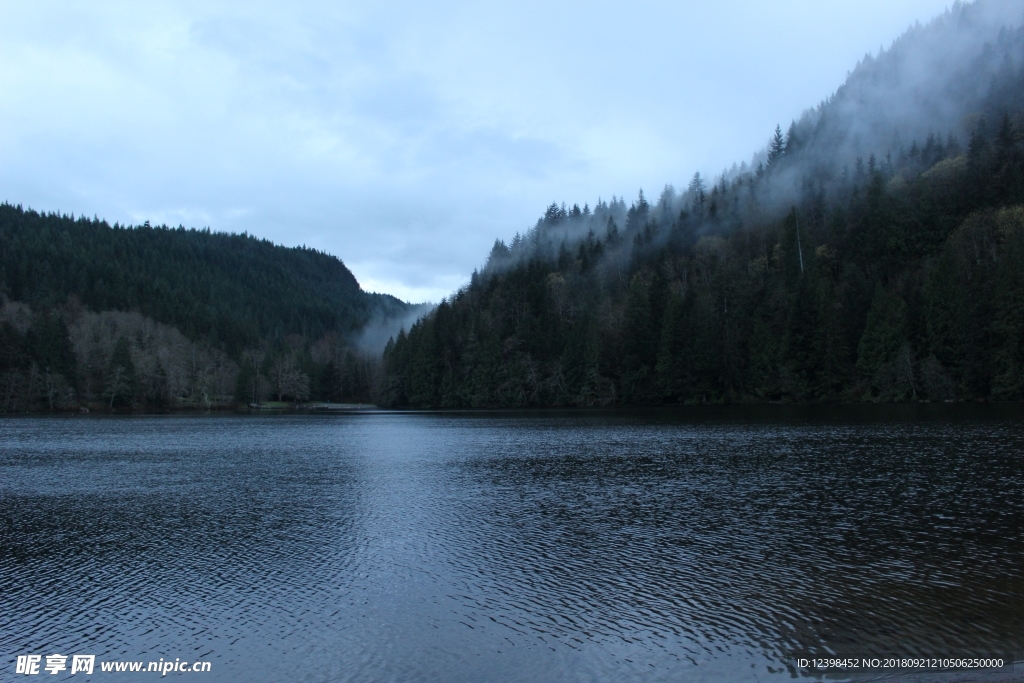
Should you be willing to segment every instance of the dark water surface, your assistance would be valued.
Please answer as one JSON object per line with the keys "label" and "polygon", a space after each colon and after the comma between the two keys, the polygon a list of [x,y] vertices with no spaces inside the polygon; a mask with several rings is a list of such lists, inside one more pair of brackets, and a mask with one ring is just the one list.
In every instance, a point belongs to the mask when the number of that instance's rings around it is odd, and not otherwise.
{"label": "dark water surface", "polygon": [[[351,416],[50,418],[0,419],[0,680],[86,680],[86,675],[14,676],[16,654],[92,653],[102,660],[207,659],[210,674],[168,674],[207,681],[589,681],[782,680],[793,676],[793,653],[969,655],[1024,653],[1024,415],[1018,407],[939,406],[898,408],[736,409],[633,413],[364,414]],[[87,680],[131,680],[131,674],[98,673]]]}

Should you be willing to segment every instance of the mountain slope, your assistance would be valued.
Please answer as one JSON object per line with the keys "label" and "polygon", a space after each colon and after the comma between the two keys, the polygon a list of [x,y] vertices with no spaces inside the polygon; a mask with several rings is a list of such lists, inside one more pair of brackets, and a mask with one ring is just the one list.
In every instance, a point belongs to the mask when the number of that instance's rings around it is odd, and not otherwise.
{"label": "mountain slope", "polygon": [[0,412],[78,408],[137,409],[227,406],[271,399],[294,400],[370,401],[379,362],[366,358],[367,334],[397,326],[416,310],[392,296],[363,292],[349,270],[335,257],[306,248],[285,248],[248,236],[149,226],[126,228],[88,219],[37,213],[3,203],[0,207]]}
{"label": "mountain slope", "polygon": [[926,26],[913,28],[885,52],[861,62],[834,96],[774,135],[766,149],[708,184],[696,173],[683,193],[667,186],[653,205],[642,194],[628,208],[621,199],[582,209],[551,206],[534,228],[508,245],[497,242],[482,272],[386,350],[388,401],[395,405],[458,407],[669,402],[1005,399],[1024,399],[1024,147],[1024,15],[1011,3],[979,2],[955,7]]}
{"label": "mountain slope", "polygon": [[391,296],[364,293],[349,270],[337,258],[311,249],[280,247],[250,236],[145,226],[131,228],[111,226],[101,221],[38,213],[6,204],[0,206],[0,291],[6,298],[43,308],[63,305],[71,295],[91,310],[135,310],[159,322],[179,328],[191,338],[208,338],[233,353],[262,339],[294,334],[315,338],[329,331],[348,333],[361,327],[375,313],[398,314],[406,305]]}

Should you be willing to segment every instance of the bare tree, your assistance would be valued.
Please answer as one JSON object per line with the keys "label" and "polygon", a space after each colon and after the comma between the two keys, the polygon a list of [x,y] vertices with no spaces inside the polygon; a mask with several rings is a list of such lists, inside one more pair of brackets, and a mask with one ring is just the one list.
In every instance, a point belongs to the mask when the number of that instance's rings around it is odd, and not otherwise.
{"label": "bare tree", "polygon": [[275,361],[270,370],[271,381],[279,400],[284,400],[284,396],[289,396],[298,401],[309,399],[310,378],[298,367],[293,354],[280,357]]}
{"label": "bare tree", "polygon": [[109,376],[110,361],[118,338],[123,337],[127,340],[139,395],[150,401],[165,402],[169,405],[198,404],[208,406],[229,401],[239,370],[225,353],[208,345],[191,341],[174,328],[156,322],[137,313],[109,311],[101,313],[81,312],[70,329],[72,344],[82,372],[83,386],[87,398],[94,400],[100,396],[111,396],[111,380],[122,381],[126,379]]}

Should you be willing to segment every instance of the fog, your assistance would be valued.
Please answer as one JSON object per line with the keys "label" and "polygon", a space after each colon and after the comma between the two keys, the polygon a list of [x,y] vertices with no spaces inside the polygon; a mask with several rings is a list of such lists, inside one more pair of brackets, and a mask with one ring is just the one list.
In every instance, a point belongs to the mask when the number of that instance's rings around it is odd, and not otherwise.
{"label": "fog", "polygon": [[[628,258],[640,230],[643,244],[657,247],[684,223],[692,238],[760,222],[775,220],[809,198],[849,190],[870,168],[888,166],[913,154],[923,161],[933,141],[940,149],[937,156],[915,172],[927,172],[930,165],[965,152],[979,121],[984,127],[983,113],[1018,112],[1024,107],[1014,83],[1024,71],[1024,11],[1018,3],[983,0],[973,3],[958,3],[925,24],[916,24],[884,50],[863,56],[832,95],[790,121],[779,121],[778,163],[772,163],[772,139],[750,157],[709,177],[696,170],[681,190],[667,183],[653,200],[641,191],[635,199],[597,200],[593,208],[552,204],[536,224],[508,243],[497,241],[481,271],[492,274],[535,254],[555,259],[561,250],[577,255],[581,243],[600,241],[599,259],[614,267]],[[992,130],[1000,122],[987,121]],[[609,226],[619,232],[610,236]]]}
{"label": "fog", "polygon": [[431,303],[410,305],[403,314],[377,314],[353,336],[353,346],[362,353],[368,356],[379,358],[389,340],[396,337],[403,330],[408,331],[414,323],[434,309],[435,305]]}
{"label": "fog", "polygon": [[143,4],[106,1],[72,4],[42,1],[0,4],[0,155],[0,199],[37,209],[98,217],[123,224],[165,224],[251,234],[290,246],[308,245],[340,257],[366,290],[390,293],[410,301],[438,301],[464,283],[497,237],[508,242],[553,201],[594,205],[597,196],[635,196],[639,186],[656,190],[668,181],[684,189],[695,169],[709,177],[761,146],[776,122],[786,122],[833,90],[859,57],[943,9],[949,0],[849,0],[772,3],[732,0],[714,3],[630,2],[411,3],[400,0],[366,3],[155,0]]}

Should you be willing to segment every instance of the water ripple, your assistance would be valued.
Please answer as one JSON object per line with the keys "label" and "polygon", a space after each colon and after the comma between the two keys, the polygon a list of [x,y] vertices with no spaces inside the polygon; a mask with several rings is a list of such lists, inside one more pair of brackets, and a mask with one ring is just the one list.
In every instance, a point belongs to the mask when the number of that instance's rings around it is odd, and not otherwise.
{"label": "water ripple", "polygon": [[851,418],[848,413],[801,415],[727,412],[710,414],[418,415],[377,414],[346,417],[34,419],[0,420],[0,662],[23,653],[80,652],[108,659],[206,658],[214,664],[206,680],[279,681],[599,681],[758,680],[791,676],[793,653],[1024,653],[1024,496],[1024,436],[1018,415],[951,419],[951,413]]}

